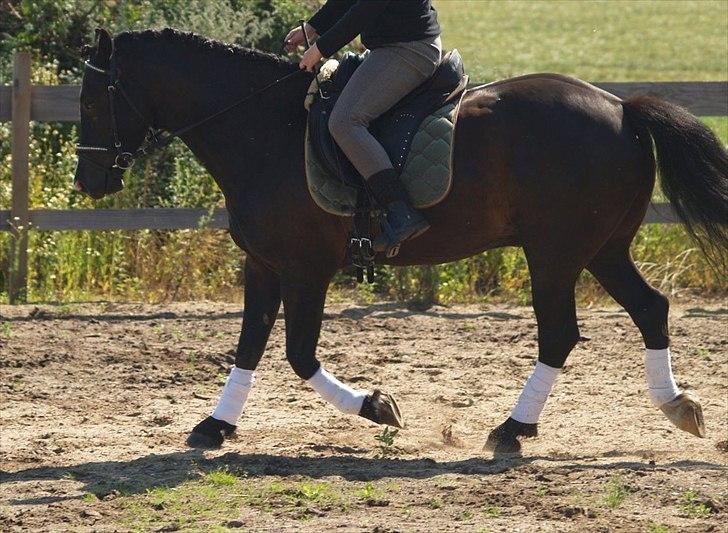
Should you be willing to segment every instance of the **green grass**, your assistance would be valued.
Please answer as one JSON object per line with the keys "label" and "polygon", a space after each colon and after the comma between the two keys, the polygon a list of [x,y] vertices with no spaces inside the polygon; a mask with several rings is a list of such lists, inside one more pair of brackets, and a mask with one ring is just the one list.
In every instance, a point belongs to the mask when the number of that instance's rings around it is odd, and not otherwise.
{"label": "green grass", "polygon": [[439,499],[430,499],[426,504],[429,508],[434,510],[442,508],[443,504],[443,502]]}
{"label": "green grass", "polygon": [[692,490],[688,490],[682,495],[682,500],[678,507],[680,513],[691,518],[699,518],[709,516],[713,510]]}
{"label": "green grass", "polygon": [[370,480],[364,486],[359,493],[362,500],[368,500],[380,496],[381,492],[379,489],[378,490]]}
{"label": "green grass", "polygon": [[212,485],[219,486],[229,486],[234,485],[238,482],[238,478],[236,476],[225,469],[221,469],[209,473],[205,475],[203,479],[208,483]]}
{"label": "green grass", "polygon": [[629,496],[633,491],[625,484],[623,482],[620,476],[614,476],[608,484],[605,499],[606,506],[612,509],[619,507]]}
{"label": "green grass", "polygon": [[393,429],[388,426],[385,426],[381,433],[374,437],[379,443],[378,447],[377,458],[383,459],[389,456],[392,451],[392,448],[399,431],[398,429]]}
{"label": "green grass", "polygon": [[532,72],[558,72],[593,81],[728,80],[728,41],[727,37],[728,3],[722,0],[598,1],[552,0],[491,1],[435,0],[434,4],[439,13],[445,47],[459,49],[473,81],[487,81]]}
{"label": "green grass", "polygon": [[317,502],[328,499],[330,498],[331,492],[330,486],[326,483],[306,482],[300,482],[302,483],[284,492],[297,504],[300,502]]}
{"label": "green grass", "polygon": [[[280,480],[249,479],[224,469],[218,469],[194,479],[183,482],[173,487],[162,486],[153,488],[142,494],[126,495],[115,500],[112,505],[119,510],[118,525],[133,531],[150,531],[169,524],[175,524],[184,530],[210,530],[222,527],[229,520],[238,518],[251,511],[269,514],[272,521],[282,516],[298,520],[310,520],[321,509],[326,509],[328,513],[346,514],[354,507],[366,509],[370,500],[380,498],[384,493],[382,488],[371,483],[349,482],[335,484],[307,478],[295,482]],[[96,503],[94,499],[83,497],[87,503]]]}
{"label": "green grass", "polygon": [[695,354],[701,358],[705,360],[710,360],[710,351],[707,349],[703,347],[698,347],[696,348],[695,349]]}
{"label": "green grass", "polygon": [[718,138],[722,140],[724,144],[728,144],[728,117],[704,117],[702,120],[715,132]]}

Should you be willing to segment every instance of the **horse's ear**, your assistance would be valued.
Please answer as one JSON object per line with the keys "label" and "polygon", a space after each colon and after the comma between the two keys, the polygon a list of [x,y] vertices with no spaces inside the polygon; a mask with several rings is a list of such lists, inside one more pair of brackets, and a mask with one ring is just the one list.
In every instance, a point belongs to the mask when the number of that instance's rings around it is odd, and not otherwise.
{"label": "horse's ear", "polygon": [[105,29],[101,28],[97,28],[95,31],[97,40],[96,51],[93,61],[96,66],[100,68],[108,68],[110,64],[110,58],[113,52],[113,41],[109,32]]}

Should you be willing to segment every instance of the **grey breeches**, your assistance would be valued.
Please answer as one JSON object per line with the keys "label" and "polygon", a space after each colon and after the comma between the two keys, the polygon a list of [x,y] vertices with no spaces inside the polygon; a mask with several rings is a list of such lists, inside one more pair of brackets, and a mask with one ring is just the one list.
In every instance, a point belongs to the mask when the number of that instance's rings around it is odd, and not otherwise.
{"label": "grey breeches", "polygon": [[425,81],[433,74],[441,58],[441,41],[439,37],[418,41],[391,44],[373,49],[348,82],[334,108],[329,121],[329,129],[334,139],[364,179],[393,166],[386,152],[368,130],[370,122],[394,106],[398,101]]}

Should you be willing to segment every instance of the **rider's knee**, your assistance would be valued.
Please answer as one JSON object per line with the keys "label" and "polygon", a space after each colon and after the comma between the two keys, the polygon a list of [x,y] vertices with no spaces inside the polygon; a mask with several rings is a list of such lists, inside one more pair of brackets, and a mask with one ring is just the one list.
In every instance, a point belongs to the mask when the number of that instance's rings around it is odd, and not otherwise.
{"label": "rider's knee", "polygon": [[347,131],[350,127],[350,122],[345,112],[341,112],[338,108],[335,108],[329,118],[328,125],[329,131],[333,138],[337,139],[346,134]]}
{"label": "rider's knee", "polygon": [[362,119],[358,117],[349,109],[342,107],[336,106],[332,112],[328,124],[329,132],[335,140],[345,139],[352,135],[355,129],[363,125]]}

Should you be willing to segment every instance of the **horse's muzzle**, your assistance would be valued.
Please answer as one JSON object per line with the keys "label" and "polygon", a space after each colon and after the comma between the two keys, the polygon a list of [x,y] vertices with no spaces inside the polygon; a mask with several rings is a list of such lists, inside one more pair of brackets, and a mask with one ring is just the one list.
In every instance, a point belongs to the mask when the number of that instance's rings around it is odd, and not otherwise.
{"label": "horse's muzzle", "polygon": [[117,169],[102,170],[82,165],[80,161],[76,171],[73,187],[76,191],[89,196],[94,199],[100,199],[108,195],[121,191],[124,185],[122,179],[124,171]]}

